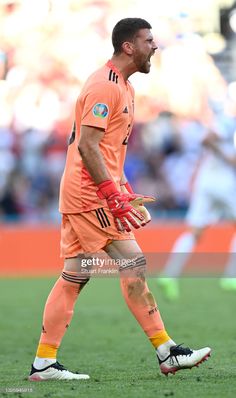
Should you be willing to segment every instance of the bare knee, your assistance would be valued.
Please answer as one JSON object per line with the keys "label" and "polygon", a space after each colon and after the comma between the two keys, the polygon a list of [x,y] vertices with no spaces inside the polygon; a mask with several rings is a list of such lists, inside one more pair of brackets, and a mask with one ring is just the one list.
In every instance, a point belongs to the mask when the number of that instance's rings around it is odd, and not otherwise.
{"label": "bare knee", "polygon": [[124,264],[123,265],[120,269],[120,275],[121,279],[129,297],[134,297],[132,296],[140,297],[144,292],[146,288],[146,281],[145,277],[146,267],[146,261],[144,256],[143,255],[133,259],[128,263]]}
{"label": "bare knee", "polygon": [[127,293],[129,297],[140,297],[144,293],[145,287],[145,277],[140,276],[133,279],[133,278],[129,280],[128,278],[126,286],[127,289]]}
{"label": "bare knee", "polygon": [[140,304],[143,306],[148,306],[151,308],[156,308],[156,303],[155,299],[153,295],[150,291],[147,285],[144,274],[141,274],[135,278],[128,278],[123,284],[123,289],[125,289],[128,300],[129,300],[136,303],[136,304]]}

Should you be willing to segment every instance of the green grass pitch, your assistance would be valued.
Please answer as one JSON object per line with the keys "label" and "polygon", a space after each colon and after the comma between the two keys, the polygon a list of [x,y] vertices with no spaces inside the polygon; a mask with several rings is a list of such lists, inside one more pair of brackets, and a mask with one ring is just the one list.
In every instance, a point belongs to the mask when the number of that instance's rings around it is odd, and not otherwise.
{"label": "green grass pitch", "polygon": [[[167,329],[175,341],[196,348],[208,345],[212,347],[212,357],[198,368],[182,371],[168,377],[160,374],[154,351],[141,329],[127,309],[120,291],[118,279],[93,279],[82,293],[76,305],[74,318],[68,330],[59,353],[58,360],[71,370],[89,373],[92,379],[88,381],[31,383],[26,380],[34,355],[41,327],[41,321],[44,302],[55,279],[39,278],[41,279],[0,279],[1,320],[0,325],[0,396],[60,398],[74,397],[89,398],[152,398],[157,397],[190,398],[227,398],[236,396],[236,318],[235,314],[236,292],[225,292],[220,290],[217,279],[181,279],[182,296],[179,301],[174,303],[166,302],[156,287],[154,278],[149,280],[149,284],[158,301]],[[13,393],[18,387],[21,391]]]}

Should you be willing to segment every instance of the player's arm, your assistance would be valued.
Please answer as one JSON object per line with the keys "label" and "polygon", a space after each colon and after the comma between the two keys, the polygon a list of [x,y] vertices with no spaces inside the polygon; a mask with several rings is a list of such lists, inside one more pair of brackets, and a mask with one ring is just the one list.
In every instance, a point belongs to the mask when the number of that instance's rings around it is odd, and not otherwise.
{"label": "player's arm", "polygon": [[230,155],[224,152],[224,150],[217,144],[220,142],[220,138],[216,133],[211,131],[212,132],[209,132],[202,142],[204,146],[211,150],[218,156],[223,160],[230,165],[234,167],[236,167],[236,154],[234,155]]}
{"label": "player's arm", "polygon": [[84,164],[96,185],[104,181],[111,179],[106,167],[104,160],[99,147],[99,144],[103,137],[105,133],[104,129],[88,126],[81,126],[80,137],[78,145],[78,149],[82,158]]}
{"label": "player's arm", "polygon": [[117,229],[121,231],[125,230],[129,232],[131,230],[130,225],[137,229],[146,224],[144,216],[129,203],[136,197],[134,196],[119,192],[107,170],[104,159],[100,150],[99,144],[106,132],[102,129],[83,125],[81,127],[80,138],[78,144],[78,149],[85,166],[92,178],[98,189],[97,194],[100,199],[106,199],[108,207],[113,215]]}

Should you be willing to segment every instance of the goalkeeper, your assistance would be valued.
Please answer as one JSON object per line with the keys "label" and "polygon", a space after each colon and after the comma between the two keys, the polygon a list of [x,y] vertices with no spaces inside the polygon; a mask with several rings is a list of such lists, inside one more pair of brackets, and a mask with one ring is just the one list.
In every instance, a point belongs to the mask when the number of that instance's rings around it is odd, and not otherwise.
{"label": "goalkeeper", "polygon": [[128,306],[140,325],[156,352],[162,374],[174,373],[179,370],[196,366],[210,355],[209,347],[194,351],[175,344],[166,331],[158,308],[145,280],[145,258],[131,230],[145,226],[150,220],[150,216],[144,205],[153,198],[134,194],[123,173],[127,144],[132,130],[134,115],[134,91],[128,79],[134,72],[149,73],[151,64],[150,60],[157,48],[151,32],[151,25],[145,20],[138,18],[128,18],[119,21],[113,29],[112,38],[114,53],[111,59],[88,78],[77,100],[75,112],[75,122],[69,141],[65,168],[60,187],[60,202],[59,207],[62,214],[61,235],[61,255],[64,259],[64,270],[54,286],[47,300],[44,311],[42,331],[36,355],[29,378],[30,381],[88,379],[89,375],[70,372],[57,361],[57,352],[63,337],[71,321],[75,302],[89,279],[89,274],[82,272],[81,263],[90,256],[98,257],[96,253],[102,250],[113,260],[124,260],[120,273],[121,291]]}

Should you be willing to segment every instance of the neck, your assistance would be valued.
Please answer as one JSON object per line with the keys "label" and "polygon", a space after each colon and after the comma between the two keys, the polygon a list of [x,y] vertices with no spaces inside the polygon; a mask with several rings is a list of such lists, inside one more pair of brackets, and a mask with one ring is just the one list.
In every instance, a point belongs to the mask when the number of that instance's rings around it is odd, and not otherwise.
{"label": "neck", "polygon": [[118,71],[120,72],[124,79],[126,81],[129,77],[130,76],[137,71],[136,67],[133,62],[130,58],[123,54],[118,54],[120,55],[113,55],[111,59],[111,61]]}

